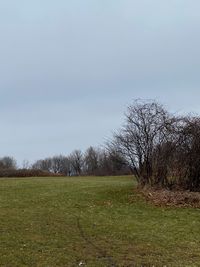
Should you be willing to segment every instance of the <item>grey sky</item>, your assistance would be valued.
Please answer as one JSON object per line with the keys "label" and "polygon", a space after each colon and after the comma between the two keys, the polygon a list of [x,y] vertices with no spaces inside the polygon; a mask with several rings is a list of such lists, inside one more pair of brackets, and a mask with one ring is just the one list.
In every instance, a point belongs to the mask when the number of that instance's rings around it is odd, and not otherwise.
{"label": "grey sky", "polygon": [[32,1],[22,0],[7,0],[0,3],[0,32],[1,36],[0,49],[0,110],[1,122],[0,155],[13,155],[20,163],[24,159],[32,160],[56,154],[67,154],[76,148],[84,149],[91,145],[100,145],[117,128],[121,125],[126,107],[134,98],[154,98],[160,100],[172,111],[185,112],[200,112],[200,55],[199,51],[200,43],[200,0],[169,0],[165,1],[155,0],[69,0],[39,0]]}

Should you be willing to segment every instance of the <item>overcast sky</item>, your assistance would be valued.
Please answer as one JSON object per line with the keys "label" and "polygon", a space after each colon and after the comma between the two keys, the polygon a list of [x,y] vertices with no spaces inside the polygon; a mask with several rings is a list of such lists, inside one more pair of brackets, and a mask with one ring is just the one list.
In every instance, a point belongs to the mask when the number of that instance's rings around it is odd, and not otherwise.
{"label": "overcast sky", "polygon": [[200,18],[199,14],[200,6],[199,0],[85,0],[36,0],[32,1],[22,0],[2,0],[0,4],[0,113],[1,122],[0,156],[11,155],[15,157],[19,163],[26,159],[31,161],[56,154],[67,154],[76,148],[85,149],[90,145],[99,146],[116,129],[121,125],[126,107],[134,98],[146,98],[157,99],[167,106],[173,112],[200,112]]}

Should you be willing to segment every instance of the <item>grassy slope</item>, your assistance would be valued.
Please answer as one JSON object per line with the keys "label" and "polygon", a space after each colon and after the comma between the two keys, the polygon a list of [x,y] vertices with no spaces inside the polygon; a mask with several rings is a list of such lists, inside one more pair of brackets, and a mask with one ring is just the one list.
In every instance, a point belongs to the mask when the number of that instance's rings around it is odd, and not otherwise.
{"label": "grassy slope", "polygon": [[190,209],[160,208],[146,203],[132,190],[134,183],[130,177],[107,178],[45,178],[0,180],[0,266],[12,267],[35,266],[47,267],[62,266],[78,266],[80,262],[86,263],[86,266],[192,266],[200,266],[200,210]]}

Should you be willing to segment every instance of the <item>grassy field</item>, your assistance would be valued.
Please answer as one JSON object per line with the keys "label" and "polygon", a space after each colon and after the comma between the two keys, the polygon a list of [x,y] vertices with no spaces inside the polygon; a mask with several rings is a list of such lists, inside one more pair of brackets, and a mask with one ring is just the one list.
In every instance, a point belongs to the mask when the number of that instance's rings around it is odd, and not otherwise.
{"label": "grassy field", "polygon": [[131,177],[103,177],[87,178],[61,178],[5,179],[0,180],[0,266],[12,267],[35,266],[45,267],[86,266],[90,267],[109,266],[182,266],[200,266],[200,211],[196,209],[159,208],[145,202],[133,189],[135,185]]}

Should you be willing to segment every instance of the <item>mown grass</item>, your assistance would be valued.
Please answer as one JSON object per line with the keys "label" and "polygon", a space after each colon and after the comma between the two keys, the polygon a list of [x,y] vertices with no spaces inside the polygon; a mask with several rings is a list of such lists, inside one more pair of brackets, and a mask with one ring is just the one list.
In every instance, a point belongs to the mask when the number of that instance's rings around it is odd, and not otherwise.
{"label": "mown grass", "polygon": [[200,266],[200,213],[199,209],[167,208],[156,207],[146,202],[133,190],[135,183],[131,177],[83,177],[78,178],[42,178],[4,179],[0,180],[0,266],[12,267],[35,266],[45,267],[86,266],[90,267],[113,266]]}

